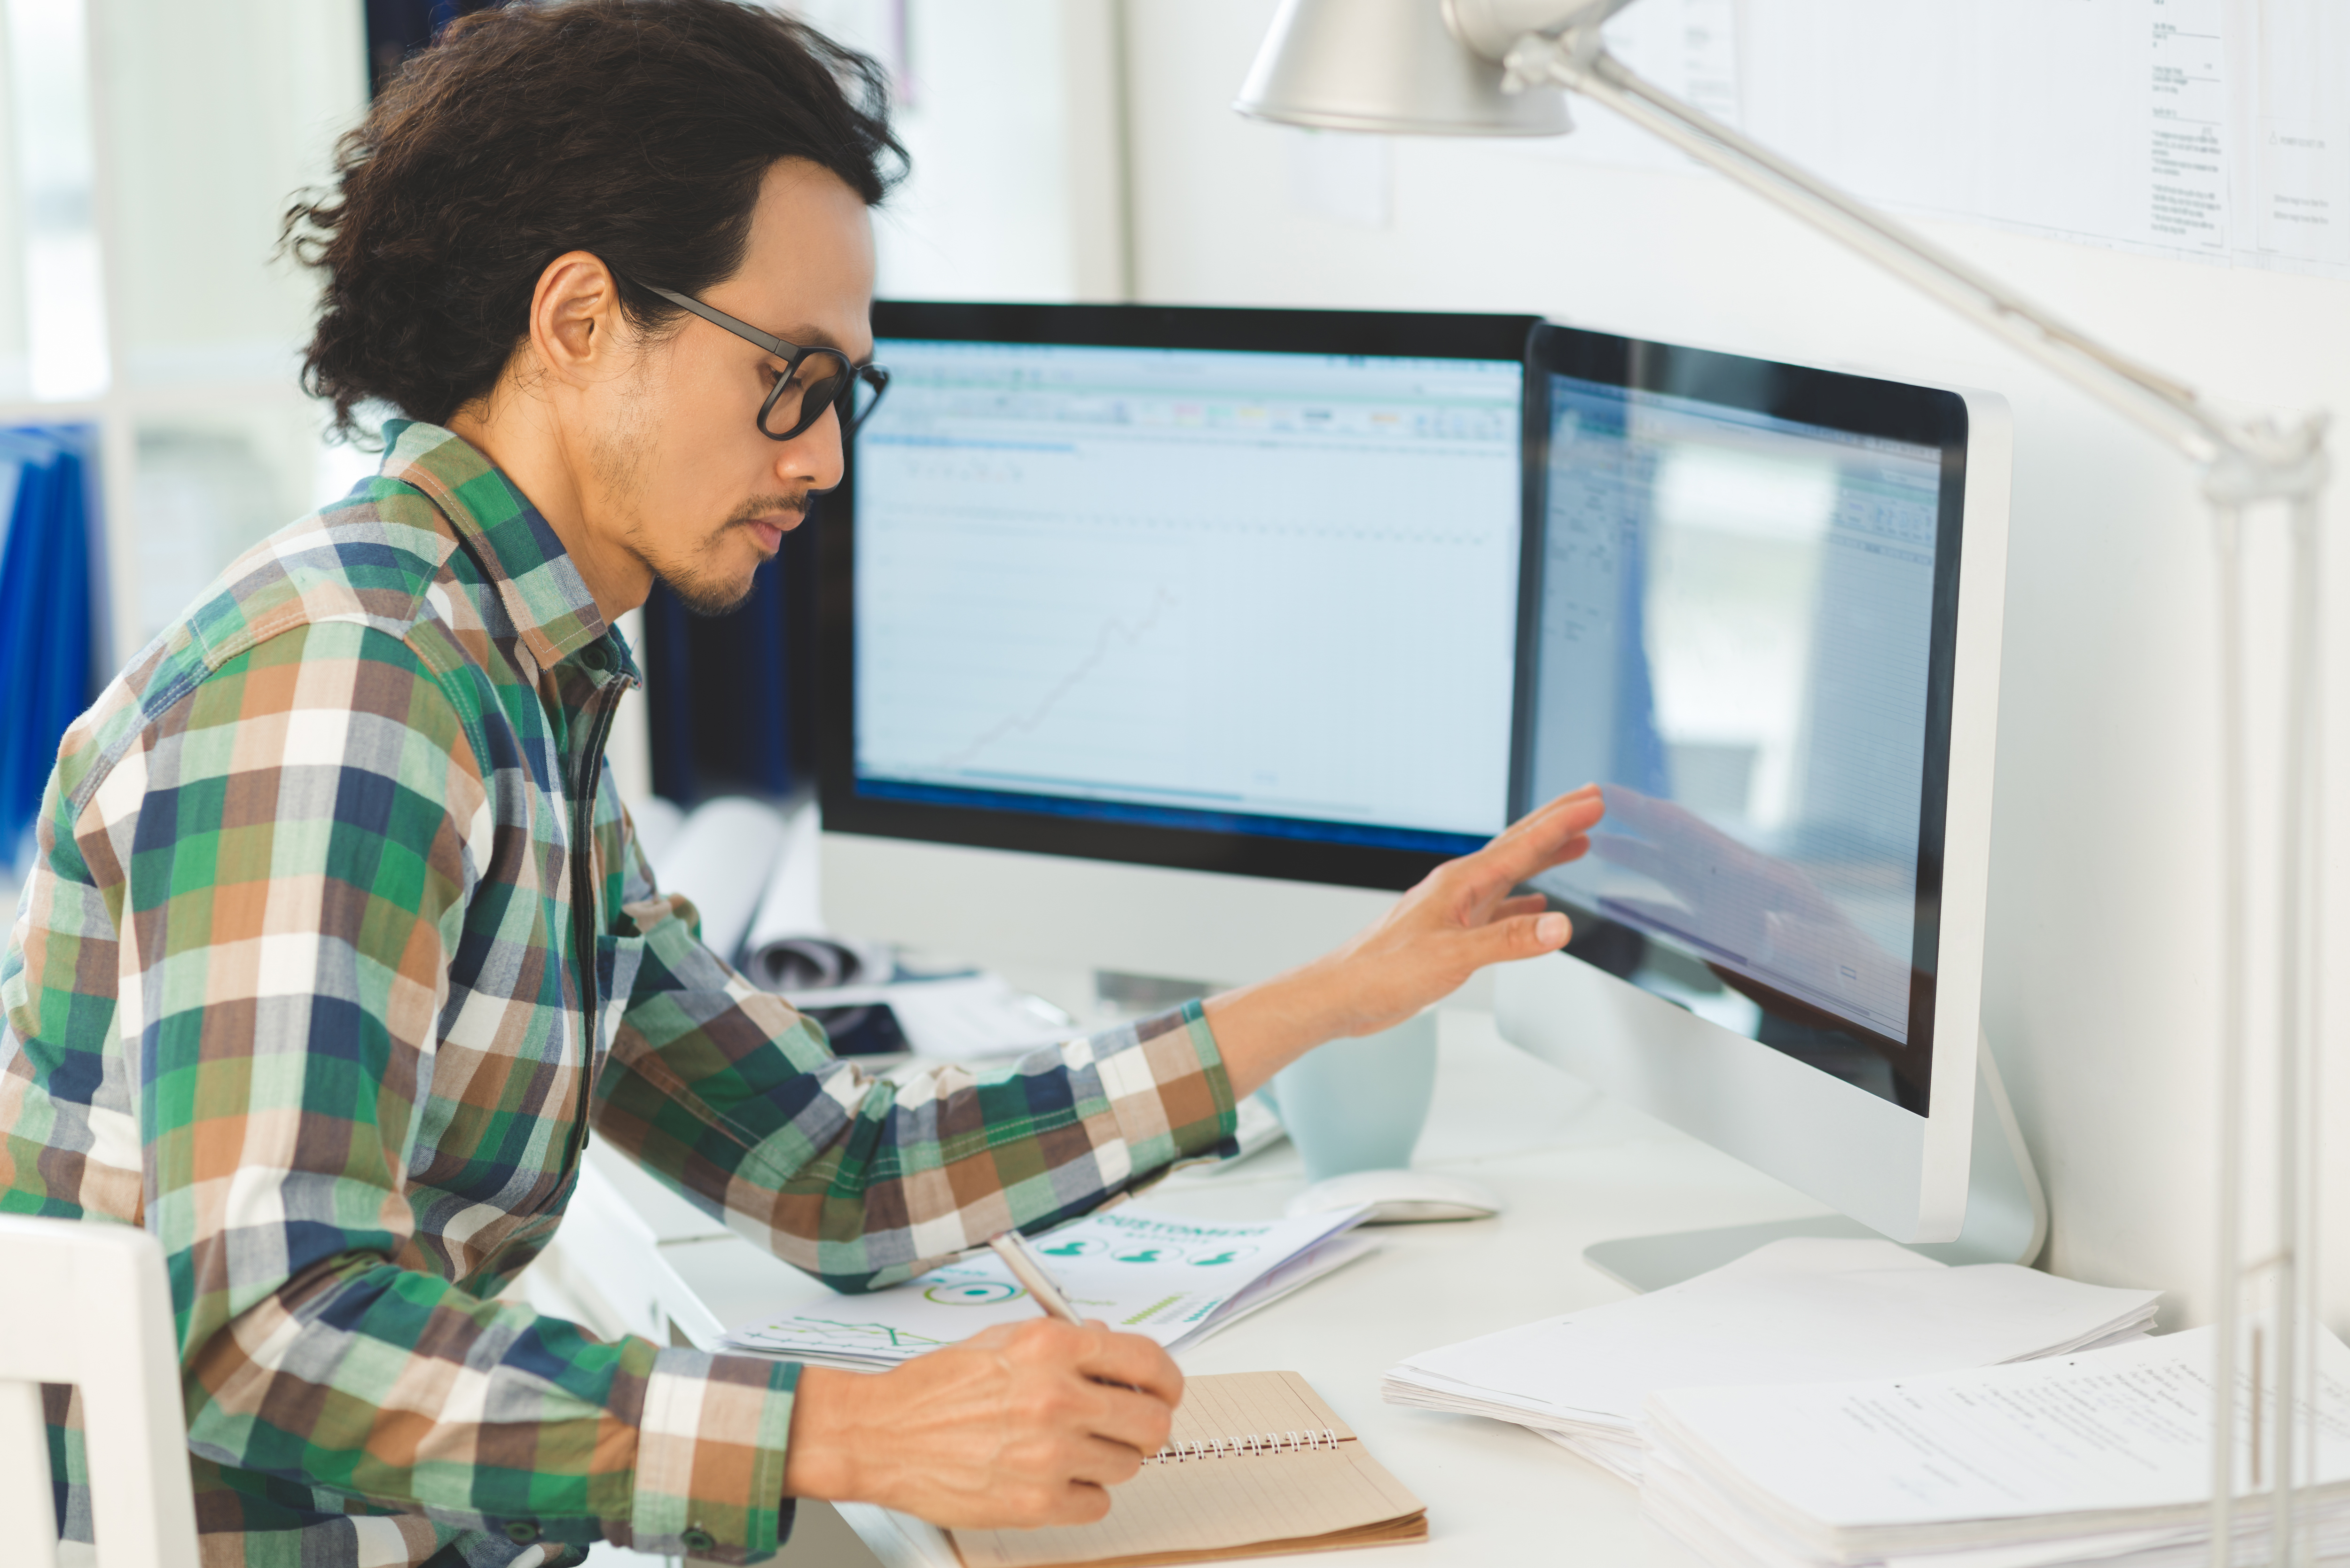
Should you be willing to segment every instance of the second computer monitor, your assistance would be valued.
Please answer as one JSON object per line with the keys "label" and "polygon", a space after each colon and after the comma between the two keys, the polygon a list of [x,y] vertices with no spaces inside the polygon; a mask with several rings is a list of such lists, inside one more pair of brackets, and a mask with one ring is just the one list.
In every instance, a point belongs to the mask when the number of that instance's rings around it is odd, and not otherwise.
{"label": "second computer monitor", "polygon": [[1475,846],[1505,823],[1516,652],[1522,366],[1528,317],[1382,313],[884,303],[876,308],[876,357],[893,375],[889,395],[858,435],[846,504],[827,516],[829,684],[823,805],[828,831],[1370,887],[1404,887],[1440,858]]}
{"label": "second computer monitor", "polygon": [[1590,780],[1604,784],[1608,807],[1588,856],[1536,881],[1576,915],[1575,957],[1522,965],[1499,985],[1504,1033],[1617,1094],[1901,1240],[1950,1241],[1968,1204],[2003,571],[2008,441],[1998,398],[1544,326],[1532,342],[1526,441],[1530,471],[1514,791],[1520,806]]}

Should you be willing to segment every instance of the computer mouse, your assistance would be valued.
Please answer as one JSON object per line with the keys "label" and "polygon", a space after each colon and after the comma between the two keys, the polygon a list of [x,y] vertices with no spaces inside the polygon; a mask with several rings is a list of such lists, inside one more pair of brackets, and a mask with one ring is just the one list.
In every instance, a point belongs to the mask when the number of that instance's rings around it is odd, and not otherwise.
{"label": "computer mouse", "polygon": [[1317,1182],[1286,1204],[1285,1215],[1295,1219],[1369,1203],[1373,1207],[1366,1224],[1409,1223],[1480,1219],[1498,1214],[1504,1206],[1499,1195],[1482,1184],[1460,1176],[1414,1169],[1388,1169],[1351,1173]]}

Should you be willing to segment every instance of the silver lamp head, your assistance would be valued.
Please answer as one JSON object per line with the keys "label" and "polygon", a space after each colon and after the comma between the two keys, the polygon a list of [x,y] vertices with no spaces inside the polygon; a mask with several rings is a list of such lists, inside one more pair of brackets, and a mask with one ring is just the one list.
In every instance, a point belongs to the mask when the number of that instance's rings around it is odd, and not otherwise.
{"label": "silver lamp head", "polygon": [[1439,0],[1284,0],[1233,108],[1253,118],[1312,128],[1418,135],[1555,135],[1572,130],[1563,90],[1548,88],[1504,93],[1502,67],[1455,39]]}

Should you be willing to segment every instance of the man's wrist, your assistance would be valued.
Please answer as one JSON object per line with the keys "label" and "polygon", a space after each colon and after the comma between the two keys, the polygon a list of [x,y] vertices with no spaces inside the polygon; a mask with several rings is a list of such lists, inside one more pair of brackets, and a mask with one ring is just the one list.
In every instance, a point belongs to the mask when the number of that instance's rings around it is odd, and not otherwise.
{"label": "man's wrist", "polygon": [[831,1368],[803,1366],[794,1397],[792,1419],[786,1447],[784,1494],[790,1497],[841,1501],[857,1496],[853,1443],[845,1439],[847,1411],[865,1379],[862,1375]]}
{"label": "man's wrist", "polygon": [[1269,980],[1209,999],[1202,1006],[1236,1096],[1244,1096],[1263,1085],[1282,1067],[1336,1033],[1340,978],[1335,960],[1325,957]]}

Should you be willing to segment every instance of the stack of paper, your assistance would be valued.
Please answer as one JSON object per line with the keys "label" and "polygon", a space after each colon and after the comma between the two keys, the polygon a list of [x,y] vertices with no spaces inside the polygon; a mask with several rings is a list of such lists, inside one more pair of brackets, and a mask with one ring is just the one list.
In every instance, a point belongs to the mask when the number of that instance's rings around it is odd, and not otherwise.
{"label": "stack of paper", "polygon": [[[1129,1205],[1079,1220],[1031,1243],[1081,1314],[1153,1339],[1171,1350],[1190,1345],[1376,1249],[1376,1241],[1351,1232],[1369,1212],[1367,1206],[1295,1220],[1208,1222]],[[1001,1324],[1034,1321],[1039,1309],[995,1255],[984,1252],[869,1295],[842,1297],[766,1316],[728,1334],[723,1347],[868,1369],[885,1368]]]}
{"label": "stack of paper", "polygon": [[1729,1265],[1674,1286],[1417,1355],[1387,1373],[1382,1397],[1389,1403],[1482,1416],[1526,1425],[1627,1480],[1638,1480],[1643,1460],[1635,1426],[1646,1397],[1660,1389],[1824,1382],[1980,1366],[2143,1338],[2159,1293],[2089,1286],[2012,1265],[1946,1266],[1885,1240],[1787,1239],[1772,1243]]}
{"label": "stack of paper", "polygon": [[[2198,1568],[2209,1562],[2213,1330],[2204,1329],[2022,1365],[1859,1383],[1788,1387],[1691,1389],[1657,1395],[1647,1406],[1650,1466],[1642,1488],[1643,1511],[1711,1563],[1745,1568],[1804,1568],[1899,1562],[1901,1568],[2048,1568],[2093,1562],[2108,1568]],[[2318,1415],[2315,1480],[2297,1526],[2323,1559],[2350,1555],[2350,1350],[2320,1333]],[[2269,1563],[2270,1497],[2256,1494],[2249,1441],[2241,1444],[2234,1562]]]}

